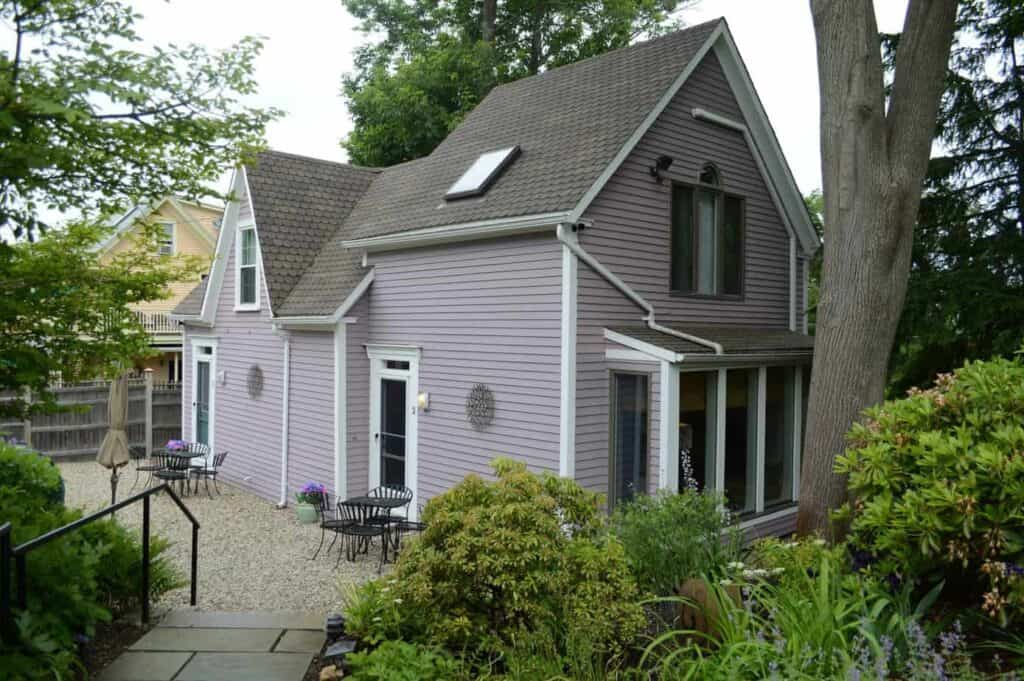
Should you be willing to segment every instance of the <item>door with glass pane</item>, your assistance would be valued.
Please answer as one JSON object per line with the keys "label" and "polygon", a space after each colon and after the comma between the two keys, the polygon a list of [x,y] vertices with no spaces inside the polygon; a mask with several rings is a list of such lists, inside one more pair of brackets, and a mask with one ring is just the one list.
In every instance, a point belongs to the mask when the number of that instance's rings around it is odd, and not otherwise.
{"label": "door with glass pane", "polygon": [[384,485],[406,486],[406,462],[407,426],[406,418],[407,410],[407,383],[405,379],[393,378],[380,378],[380,428],[377,435],[379,444],[380,462],[380,482]]}
{"label": "door with glass pane", "polygon": [[648,375],[614,371],[611,377],[611,442],[610,499],[612,504],[631,499],[636,495],[647,491],[647,476],[649,432]]}

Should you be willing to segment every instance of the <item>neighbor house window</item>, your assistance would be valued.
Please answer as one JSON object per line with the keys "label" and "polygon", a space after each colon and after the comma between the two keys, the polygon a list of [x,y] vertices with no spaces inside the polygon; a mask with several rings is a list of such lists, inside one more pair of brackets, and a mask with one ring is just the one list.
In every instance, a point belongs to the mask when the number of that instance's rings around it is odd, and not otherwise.
{"label": "neighbor house window", "polygon": [[258,298],[257,289],[258,276],[257,269],[257,247],[255,227],[240,228],[239,235],[238,264],[238,300],[239,306],[256,306]]}
{"label": "neighbor house window", "polygon": [[680,292],[710,295],[740,295],[742,286],[742,243],[744,212],[742,198],[722,193],[718,171],[708,164],[699,176],[699,184],[695,186],[674,185],[672,189],[671,206],[671,290]]}
{"label": "neighbor house window", "polygon": [[171,222],[158,223],[159,230],[158,255],[165,256],[170,256],[175,254],[175,224]]}

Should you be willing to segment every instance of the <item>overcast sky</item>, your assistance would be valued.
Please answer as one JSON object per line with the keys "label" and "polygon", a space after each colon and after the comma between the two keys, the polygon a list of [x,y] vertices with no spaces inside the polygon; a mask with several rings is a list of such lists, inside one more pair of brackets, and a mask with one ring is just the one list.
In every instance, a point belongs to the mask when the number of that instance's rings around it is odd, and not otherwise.
{"label": "overcast sky", "polygon": [[[258,60],[256,76],[261,91],[252,103],[279,107],[287,112],[286,117],[270,126],[267,140],[273,149],[339,161],[347,160],[338,142],[352,127],[340,93],[341,75],[352,68],[352,52],[363,40],[354,20],[343,8],[340,0],[294,0],[270,2],[247,0],[134,0],[134,4],[145,17],[137,28],[148,43],[197,42],[212,48],[224,48],[245,34],[265,36],[265,51]],[[818,99],[813,31],[808,0],[704,0],[681,15],[689,25],[720,16],[726,17],[802,192],[821,186],[818,141]],[[874,0],[879,26],[884,32],[900,29],[907,0]]]}

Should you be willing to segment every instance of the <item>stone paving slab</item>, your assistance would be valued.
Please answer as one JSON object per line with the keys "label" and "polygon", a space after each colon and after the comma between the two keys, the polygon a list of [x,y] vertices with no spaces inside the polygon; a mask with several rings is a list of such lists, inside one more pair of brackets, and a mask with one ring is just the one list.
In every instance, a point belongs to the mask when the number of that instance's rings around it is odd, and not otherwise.
{"label": "stone paving slab", "polygon": [[276,653],[197,653],[174,679],[176,681],[301,681],[313,657],[312,653]]}
{"label": "stone paving slab", "polygon": [[162,627],[203,627],[226,628],[266,628],[316,630],[322,631],[325,623],[325,614],[296,611],[265,613],[217,612],[202,612],[187,610],[176,610],[170,612],[158,625]]}
{"label": "stone paving slab", "polygon": [[129,651],[122,654],[97,677],[97,681],[171,681],[192,656],[192,652],[133,652]]}
{"label": "stone paving slab", "polygon": [[135,651],[164,651],[229,652],[245,653],[258,652],[269,652],[282,634],[282,629],[181,628],[157,627],[146,634],[129,649]]}
{"label": "stone paving slab", "polygon": [[288,630],[274,648],[274,652],[303,652],[316,653],[320,651],[325,642],[325,633],[318,631],[294,630]]}

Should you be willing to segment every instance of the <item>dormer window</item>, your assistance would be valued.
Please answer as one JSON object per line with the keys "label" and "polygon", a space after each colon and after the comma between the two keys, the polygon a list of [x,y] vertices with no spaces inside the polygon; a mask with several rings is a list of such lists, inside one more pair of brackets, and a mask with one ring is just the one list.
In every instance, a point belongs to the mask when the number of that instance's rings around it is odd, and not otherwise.
{"label": "dormer window", "polygon": [[692,186],[677,184],[672,186],[671,205],[671,290],[680,293],[720,296],[738,295],[742,294],[742,249],[744,213],[743,199],[722,192],[719,172],[715,166],[709,164],[704,166],[698,177],[698,183]]}
{"label": "dormer window", "polygon": [[255,225],[244,225],[239,227],[236,243],[236,310],[259,310],[259,292],[258,288],[259,280],[258,270],[259,266],[258,249]]}

